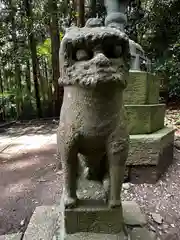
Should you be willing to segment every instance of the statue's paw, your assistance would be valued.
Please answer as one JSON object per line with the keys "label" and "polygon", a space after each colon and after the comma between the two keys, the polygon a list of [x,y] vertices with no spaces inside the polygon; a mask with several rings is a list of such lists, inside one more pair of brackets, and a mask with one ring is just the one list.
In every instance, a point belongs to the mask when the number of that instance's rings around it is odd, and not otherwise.
{"label": "statue's paw", "polygon": [[77,198],[66,197],[65,200],[64,205],[65,203],[65,208],[68,209],[75,208],[77,205]]}
{"label": "statue's paw", "polygon": [[109,206],[111,209],[114,208],[118,208],[122,206],[121,204],[121,200],[112,200],[110,201],[109,202]]}

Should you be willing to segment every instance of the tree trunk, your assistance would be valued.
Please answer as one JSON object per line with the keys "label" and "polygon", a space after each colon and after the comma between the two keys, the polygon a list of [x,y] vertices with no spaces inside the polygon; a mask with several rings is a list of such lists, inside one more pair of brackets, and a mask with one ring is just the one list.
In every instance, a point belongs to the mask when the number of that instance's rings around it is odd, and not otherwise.
{"label": "tree trunk", "polygon": [[58,81],[60,75],[59,64],[59,55],[60,39],[60,35],[58,23],[58,18],[57,14],[58,10],[57,4],[57,0],[49,0],[50,20],[50,29],[51,41],[52,61],[53,82],[54,88],[54,105],[55,109],[54,110],[55,116],[57,116],[59,115],[62,102],[63,94],[63,88],[60,88]]}
{"label": "tree trunk", "polygon": [[0,92],[2,95],[4,91],[3,84],[2,76],[1,71],[1,67],[0,69]]}
{"label": "tree trunk", "polygon": [[31,82],[30,67],[30,63],[28,59],[26,62],[26,69],[25,76],[26,86],[28,97],[28,99],[30,106],[32,105],[31,100]]}
{"label": "tree trunk", "polygon": [[48,101],[48,113],[49,117],[52,117],[53,115],[53,100],[52,85],[53,87],[52,80],[52,71],[49,67],[48,61],[45,58],[44,65],[45,73],[45,77],[47,81],[47,85]]}
{"label": "tree trunk", "polygon": [[[72,12],[76,13],[77,11],[77,7],[76,0],[72,0]],[[74,16],[72,18],[75,25],[77,25],[77,18],[75,13]]]}
{"label": "tree trunk", "polygon": [[42,116],[42,111],[40,98],[39,87],[38,77],[38,73],[37,69],[38,69],[37,55],[36,44],[36,40],[34,36],[33,29],[33,21],[32,4],[32,0],[24,0],[26,10],[26,14],[28,19],[28,38],[30,47],[32,63],[33,73],[34,86],[35,90],[36,104],[38,116],[40,119]]}
{"label": "tree trunk", "polygon": [[44,79],[41,73],[40,67],[41,65],[41,63],[37,57],[37,71],[38,77],[40,88],[39,87],[40,91],[43,101],[44,103],[46,101],[46,97],[45,86]]}
{"label": "tree trunk", "polygon": [[96,16],[96,0],[91,0],[90,3],[90,16],[91,18],[95,18]]}
{"label": "tree trunk", "polygon": [[3,82],[1,72],[1,67],[0,70],[0,121],[4,121],[5,119],[5,115],[3,103],[3,91],[4,93]]}
{"label": "tree trunk", "polygon": [[12,57],[13,57],[14,61],[15,69],[15,84],[17,84],[16,101],[17,113],[18,119],[21,114],[22,110],[23,99],[22,98],[22,91],[21,76],[21,72],[20,65],[18,57],[18,41],[16,31],[17,33],[16,28],[15,18],[16,12],[16,8],[13,4],[12,0],[8,0],[10,13],[11,27],[11,31],[13,46],[14,53]]}
{"label": "tree trunk", "polygon": [[78,7],[78,16],[79,14],[78,21],[78,25],[79,27],[83,27],[85,24],[85,9],[84,0],[78,0],[77,9]]}
{"label": "tree trunk", "polygon": [[31,82],[30,69],[30,65],[29,60],[27,60],[26,65],[26,83],[28,94],[31,95]]}

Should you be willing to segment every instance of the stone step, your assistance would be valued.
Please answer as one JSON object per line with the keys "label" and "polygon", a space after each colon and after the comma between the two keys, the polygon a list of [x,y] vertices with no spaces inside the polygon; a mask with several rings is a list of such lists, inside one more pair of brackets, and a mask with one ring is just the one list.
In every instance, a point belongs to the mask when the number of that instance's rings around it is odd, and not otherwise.
{"label": "stone step", "polygon": [[164,128],[152,134],[146,134],[130,135],[130,146],[128,158],[127,163],[126,163],[129,168],[129,181],[136,183],[155,183],[173,162],[174,144],[174,129],[168,128]]}
{"label": "stone step", "polygon": [[[66,239],[64,236],[65,233],[64,228],[64,220],[69,221],[68,224],[70,234],[67,235],[67,239],[77,239],[74,237],[79,236],[75,234],[78,229],[74,229],[74,225],[85,232],[79,235],[85,236],[88,229],[90,238],[86,238],[90,240],[92,235],[96,234],[87,227],[91,225],[89,222],[89,208],[80,206],[76,209],[71,210],[67,210],[63,216],[62,213],[63,210],[62,205],[62,198],[60,206],[41,206],[36,208],[31,218],[27,228],[24,235],[23,240],[56,240]],[[113,224],[118,228],[118,222],[120,226],[120,217],[118,209],[111,210],[102,206],[100,213],[104,212],[103,209],[107,212],[107,217],[102,215],[103,222],[105,223],[102,228],[105,233],[99,233],[97,228],[97,234],[95,239],[115,239],[124,240],[119,232],[123,229],[120,227],[114,231]],[[124,219],[126,226],[130,226],[132,228],[137,226],[142,227],[146,224],[146,219],[144,215],[141,211],[139,206],[136,202],[132,201],[125,201],[127,202],[122,202]],[[3,238],[2,239],[0,235],[0,240],[20,240],[22,236],[17,234],[17,238]],[[97,208],[90,210],[90,212],[96,212],[96,217],[93,221],[99,220],[99,212]],[[84,215],[79,216],[79,213],[84,211]],[[114,216],[111,214],[108,213],[113,212]],[[57,229],[61,230],[58,233]],[[77,219],[74,218],[75,214]],[[16,235],[11,235],[15,237]],[[78,239],[83,239],[82,237]],[[112,217],[110,218],[110,214]],[[114,221],[112,222],[112,218]],[[110,229],[111,231],[107,230]],[[103,238],[108,237],[110,238]]]}
{"label": "stone step", "polygon": [[[174,141],[174,129],[166,127],[154,133],[150,134],[144,134],[130,135],[130,148],[127,163],[128,166],[132,166],[137,165],[137,166],[142,165],[150,165],[154,166],[159,164],[159,162],[163,156],[163,152],[167,147],[171,146],[172,150],[173,149]],[[173,159],[169,159],[170,162]]]}
{"label": "stone step", "polygon": [[128,236],[124,236],[126,235],[124,233],[116,234],[117,235],[109,234],[103,234],[93,233],[83,232],[79,233],[71,234],[65,236],[59,235],[55,236],[53,240],[156,240],[156,234],[153,232],[151,232],[144,228],[133,228],[133,229],[128,231]]}
{"label": "stone step", "polygon": [[22,238],[22,233],[16,233],[14,234],[4,235],[0,236],[0,240],[21,240]]}
{"label": "stone step", "polygon": [[148,231],[146,228],[136,228],[132,229],[132,230],[130,234],[131,237],[129,238],[132,240],[156,240],[157,238],[156,239],[156,234],[153,232]]}
{"label": "stone step", "polygon": [[164,127],[165,109],[165,105],[163,104],[149,104],[147,105],[125,105],[126,110],[127,112],[128,126],[130,134],[146,134],[155,132],[163,128]]}
{"label": "stone step", "polygon": [[[123,214],[124,222],[127,226],[144,226],[146,223],[146,217],[141,211],[139,206],[136,202],[132,201],[126,201],[122,202],[122,209],[120,208],[110,209],[104,201],[100,200],[89,200],[88,199],[79,201],[78,207],[73,209],[66,209],[64,214],[66,233],[71,234],[78,232],[87,232],[109,234],[116,234],[122,231],[122,223],[123,225],[122,216]],[[78,191],[84,191],[81,189]]]}
{"label": "stone step", "polygon": [[56,230],[57,223],[59,216],[60,208],[57,206],[41,206],[36,208],[31,218],[27,228],[24,235],[23,240],[52,240]]}
{"label": "stone step", "polygon": [[118,235],[106,234],[89,233],[78,233],[76,234],[72,234],[67,236],[63,239],[61,240],[127,240],[127,238],[123,233]]}
{"label": "stone step", "polygon": [[105,203],[103,201],[99,200],[94,200],[96,201],[90,200],[84,200],[80,201],[79,200],[79,204],[77,208],[73,209],[66,209],[65,212],[65,217],[64,215],[65,223],[66,233],[70,234],[78,232],[91,232],[95,233],[116,234],[122,231],[122,210],[121,208],[115,209],[109,209]]}

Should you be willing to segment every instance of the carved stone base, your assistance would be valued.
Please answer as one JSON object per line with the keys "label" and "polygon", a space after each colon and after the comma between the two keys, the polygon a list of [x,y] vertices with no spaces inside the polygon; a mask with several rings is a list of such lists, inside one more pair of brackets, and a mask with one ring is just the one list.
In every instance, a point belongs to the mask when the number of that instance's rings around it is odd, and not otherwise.
{"label": "carved stone base", "polygon": [[[141,211],[137,203],[132,201],[128,201],[122,202],[122,207],[123,211],[121,213],[121,208],[117,209],[110,209],[100,200],[85,200],[80,202],[79,206],[75,209],[69,209],[64,211],[64,225],[65,235],[64,239],[77,239],[71,237],[90,236],[86,239],[93,239],[94,233],[98,234],[96,239],[103,239],[103,234],[107,237],[112,236],[106,239],[115,239],[124,240],[128,239],[128,235],[126,230],[128,225],[131,228],[139,226],[143,227],[146,223],[146,219],[144,215]],[[121,218],[123,214],[123,219]]]}
{"label": "carved stone base", "polygon": [[121,209],[108,209],[102,201],[98,200],[85,200],[80,203],[78,208],[64,211],[64,215],[60,230],[56,234],[56,240],[94,240],[154,240],[156,239],[152,232],[150,232],[144,227],[147,223],[145,215],[141,211],[139,206],[136,202],[132,201],[126,201],[122,202],[123,216],[123,221],[121,215]]}
{"label": "carved stone base", "polygon": [[66,209],[64,215],[65,213],[65,226],[66,232],[67,234],[79,232],[88,232],[97,233],[112,234],[116,234],[122,231],[123,226],[122,213],[122,208],[110,209],[107,206],[103,201],[99,200],[83,200],[81,201],[80,201],[77,208],[73,209]]}
{"label": "carved stone base", "polygon": [[[166,149],[171,148],[171,150],[174,143],[174,129],[165,127],[165,128],[150,134],[144,134],[130,135],[130,148],[127,162],[127,166],[150,166],[157,165],[162,163],[162,164],[164,168],[164,164],[167,165],[167,161],[165,164],[163,159],[166,154]],[[169,153],[169,163],[172,163],[173,156],[173,152],[172,150],[170,155]]]}
{"label": "carved stone base", "polygon": [[[31,239],[40,240],[87,240],[156,240],[156,236],[155,233],[148,231],[145,227],[146,221],[146,217],[141,211],[139,206],[136,202],[132,201],[128,201],[126,202],[122,202],[123,212],[124,218],[125,228],[128,238],[122,230],[120,233],[114,234],[97,233],[89,232],[78,232],[70,234],[66,234],[64,229],[65,223],[68,219],[71,221],[72,226],[77,222],[73,222],[70,214],[66,212],[64,215],[63,208],[62,204],[58,205],[50,206],[41,206],[37,207],[33,214],[26,230],[24,236],[20,236],[22,240],[33,240]],[[7,235],[5,236],[0,236],[0,240],[12,239],[15,240],[16,238],[12,238],[12,236]],[[85,219],[84,225],[87,225],[89,220],[84,215],[84,221]],[[113,217],[110,212],[109,216],[112,218],[108,222],[108,226],[110,226],[110,222]],[[118,223],[120,218],[116,218]],[[97,218],[99,213],[98,212],[96,216]],[[101,217],[102,221],[105,218]],[[64,218],[66,214],[67,220],[65,218]],[[117,222],[115,225],[118,226]],[[18,240],[21,239],[17,237]]]}
{"label": "carved stone base", "polygon": [[69,235],[64,239],[67,240],[127,240],[127,238],[123,233],[115,235],[109,234],[105,234],[89,233],[78,233],[76,234]]}
{"label": "carved stone base", "polygon": [[174,129],[164,128],[152,134],[148,134],[132,135],[130,137],[131,139],[129,155],[127,165],[129,168],[129,181],[133,183],[153,183],[157,182],[162,175],[166,172],[167,168],[171,165],[173,161],[174,135]]}
{"label": "carved stone base", "polygon": [[150,232],[144,228],[134,228],[131,232],[130,230],[129,239],[122,233],[120,234],[115,235],[109,234],[103,234],[85,233],[80,233],[69,235],[64,239],[67,240],[128,240],[156,240],[156,238],[155,233],[151,232]]}

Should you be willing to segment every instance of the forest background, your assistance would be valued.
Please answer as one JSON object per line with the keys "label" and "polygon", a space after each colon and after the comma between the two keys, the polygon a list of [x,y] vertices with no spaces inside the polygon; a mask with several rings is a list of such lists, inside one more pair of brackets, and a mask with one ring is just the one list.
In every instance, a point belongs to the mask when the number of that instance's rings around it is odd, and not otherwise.
{"label": "forest background", "polygon": [[[0,3],[0,122],[9,121],[13,119],[25,119],[55,117],[59,117],[60,108],[62,103],[63,89],[58,86],[59,70],[59,46],[66,27],[76,25],[80,27],[84,26],[86,20],[90,17],[99,17],[104,19],[106,12],[104,7],[103,0],[1,0]],[[131,0],[127,10],[128,22],[126,30],[130,38],[141,44],[145,51],[147,56],[151,59],[153,66],[153,71],[158,74],[161,79],[161,92],[167,104],[172,103],[178,104],[180,97],[180,0]]]}

